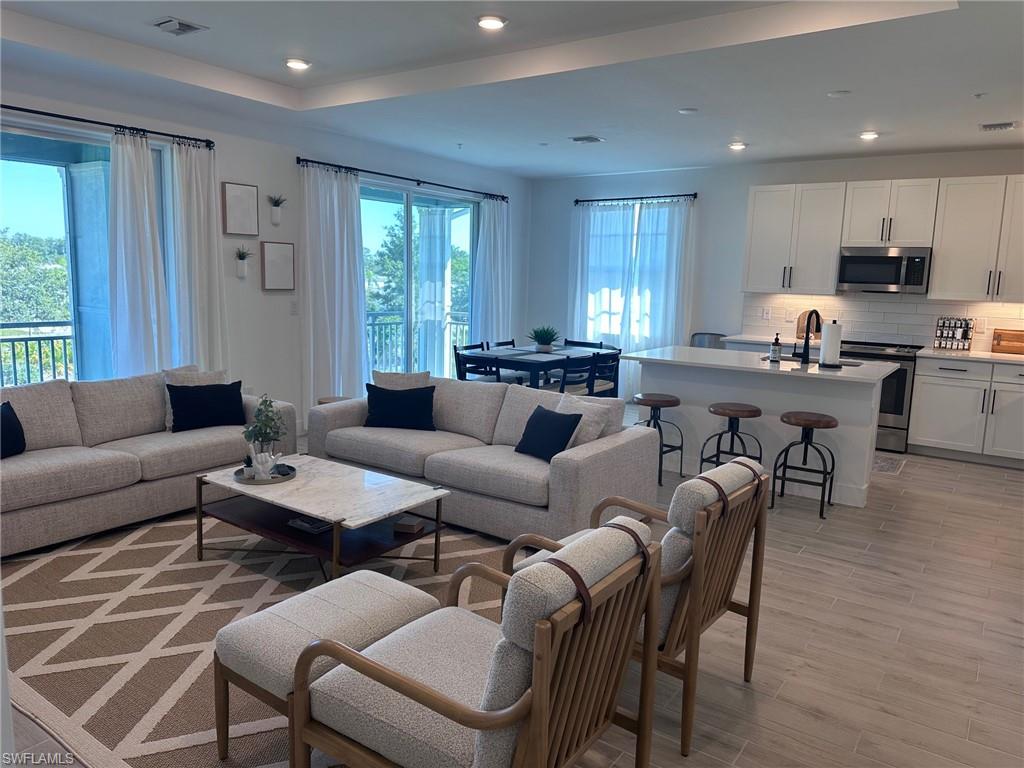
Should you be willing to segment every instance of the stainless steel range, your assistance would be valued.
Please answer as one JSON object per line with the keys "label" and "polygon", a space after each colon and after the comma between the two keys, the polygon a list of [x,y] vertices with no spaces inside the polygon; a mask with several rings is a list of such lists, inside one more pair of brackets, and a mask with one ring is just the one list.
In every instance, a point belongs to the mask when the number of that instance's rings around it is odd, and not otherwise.
{"label": "stainless steel range", "polygon": [[904,453],[907,449],[913,381],[917,352],[923,347],[919,345],[900,345],[871,342],[857,342],[844,340],[841,344],[841,359],[873,360],[898,363],[900,368],[885,378],[882,382],[878,431],[876,439],[876,449]]}

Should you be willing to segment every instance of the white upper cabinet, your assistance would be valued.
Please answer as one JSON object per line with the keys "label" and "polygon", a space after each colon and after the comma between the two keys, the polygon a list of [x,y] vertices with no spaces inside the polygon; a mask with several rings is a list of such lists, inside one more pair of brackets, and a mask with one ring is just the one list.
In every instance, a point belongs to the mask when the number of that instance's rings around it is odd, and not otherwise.
{"label": "white upper cabinet", "polygon": [[795,199],[792,245],[787,286],[791,292],[801,294],[835,294],[846,190],[846,182],[831,183],[797,185]]}
{"label": "white upper cabinet", "polygon": [[752,186],[749,191],[747,225],[745,290],[751,292],[784,292],[786,288],[792,240],[796,185],[775,185],[771,186]]}
{"label": "white upper cabinet", "polygon": [[895,180],[891,182],[888,217],[886,228],[885,245],[897,247],[930,247],[933,243],[933,236],[936,214],[936,203],[939,179],[915,179]]}
{"label": "white upper cabinet", "polygon": [[1024,302],[1024,175],[1014,175],[1007,178],[997,268],[997,279],[996,300],[1008,302]]}
{"label": "white upper cabinet", "polygon": [[889,180],[847,182],[847,186],[842,241],[842,246],[870,247],[882,245],[889,214],[889,203],[891,184]]}
{"label": "white upper cabinet", "polygon": [[[994,297],[998,287],[1009,295],[1015,290],[1004,273],[1002,286],[997,286],[999,278],[997,267],[1001,223],[1004,207],[1005,176],[943,178],[939,186],[931,275],[928,298],[982,301]],[[1016,267],[1019,271],[1019,256]]]}

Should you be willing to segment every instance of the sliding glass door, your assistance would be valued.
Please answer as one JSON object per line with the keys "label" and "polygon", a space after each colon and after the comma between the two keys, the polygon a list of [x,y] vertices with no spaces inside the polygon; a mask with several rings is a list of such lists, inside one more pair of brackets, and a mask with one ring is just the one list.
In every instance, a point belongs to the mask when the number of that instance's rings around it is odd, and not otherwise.
{"label": "sliding glass door", "polygon": [[472,259],[477,206],[476,201],[418,195],[408,191],[363,185],[361,192],[361,210],[367,305],[366,330],[371,365],[376,370],[397,371],[430,370],[435,376],[454,376],[453,346],[467,343]]}

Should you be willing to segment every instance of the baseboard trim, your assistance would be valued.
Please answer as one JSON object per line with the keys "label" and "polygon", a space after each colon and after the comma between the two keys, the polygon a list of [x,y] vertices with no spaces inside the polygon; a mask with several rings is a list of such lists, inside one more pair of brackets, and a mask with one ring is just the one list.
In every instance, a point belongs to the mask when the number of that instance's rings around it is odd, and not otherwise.
{"label": "baseboard trim", "polygon": [[918,455],[939,458],[1010,469],[1024,470],[1024,460],[958,451],[911,444],[908,448],[908,453]]}

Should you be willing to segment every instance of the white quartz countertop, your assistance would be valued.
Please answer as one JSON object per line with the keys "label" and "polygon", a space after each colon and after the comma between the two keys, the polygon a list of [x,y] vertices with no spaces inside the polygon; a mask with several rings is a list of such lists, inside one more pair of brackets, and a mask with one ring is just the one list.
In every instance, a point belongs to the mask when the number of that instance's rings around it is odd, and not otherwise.
{"label": "white quartz countertop", "polygon": [[918,357],[979,362],[1006,363],[1024,366],[1024,355],[988,352],[978,350],[964,351],[947,350],[930,348],[926,348],[918,351]]}
{"label": "white quartz countertop", "polygon": [[[731,335],[724,337],[723,341],[730,342],[752,344],[764,344],[769,345],[774,341],[775,333],[769,335],[743,334]],[[797,343],[801,348],[803,344],[803,339],[797,339],[793,336],[780,334],[780,343],[791,351],[793,343]],[[818,348],[821,342],[816,339],[811,342],[811,348]]]}
{"label": "white quartz countertop", "polygon": [[770,363],[762,358],[764,353],[721,349],[673,346],[622,354],[622,359],[636,361],[642,364],[647,363],[709,368],[768,375],[808,378],[824,380],[837,379],[845,382],[875,384],[899,368],[898,364],[872,361],[859,361],[862,365],[845,367],[838,369],[821,369],[815,362],[805,367],[794,361],[783,361],[779,363]]}

